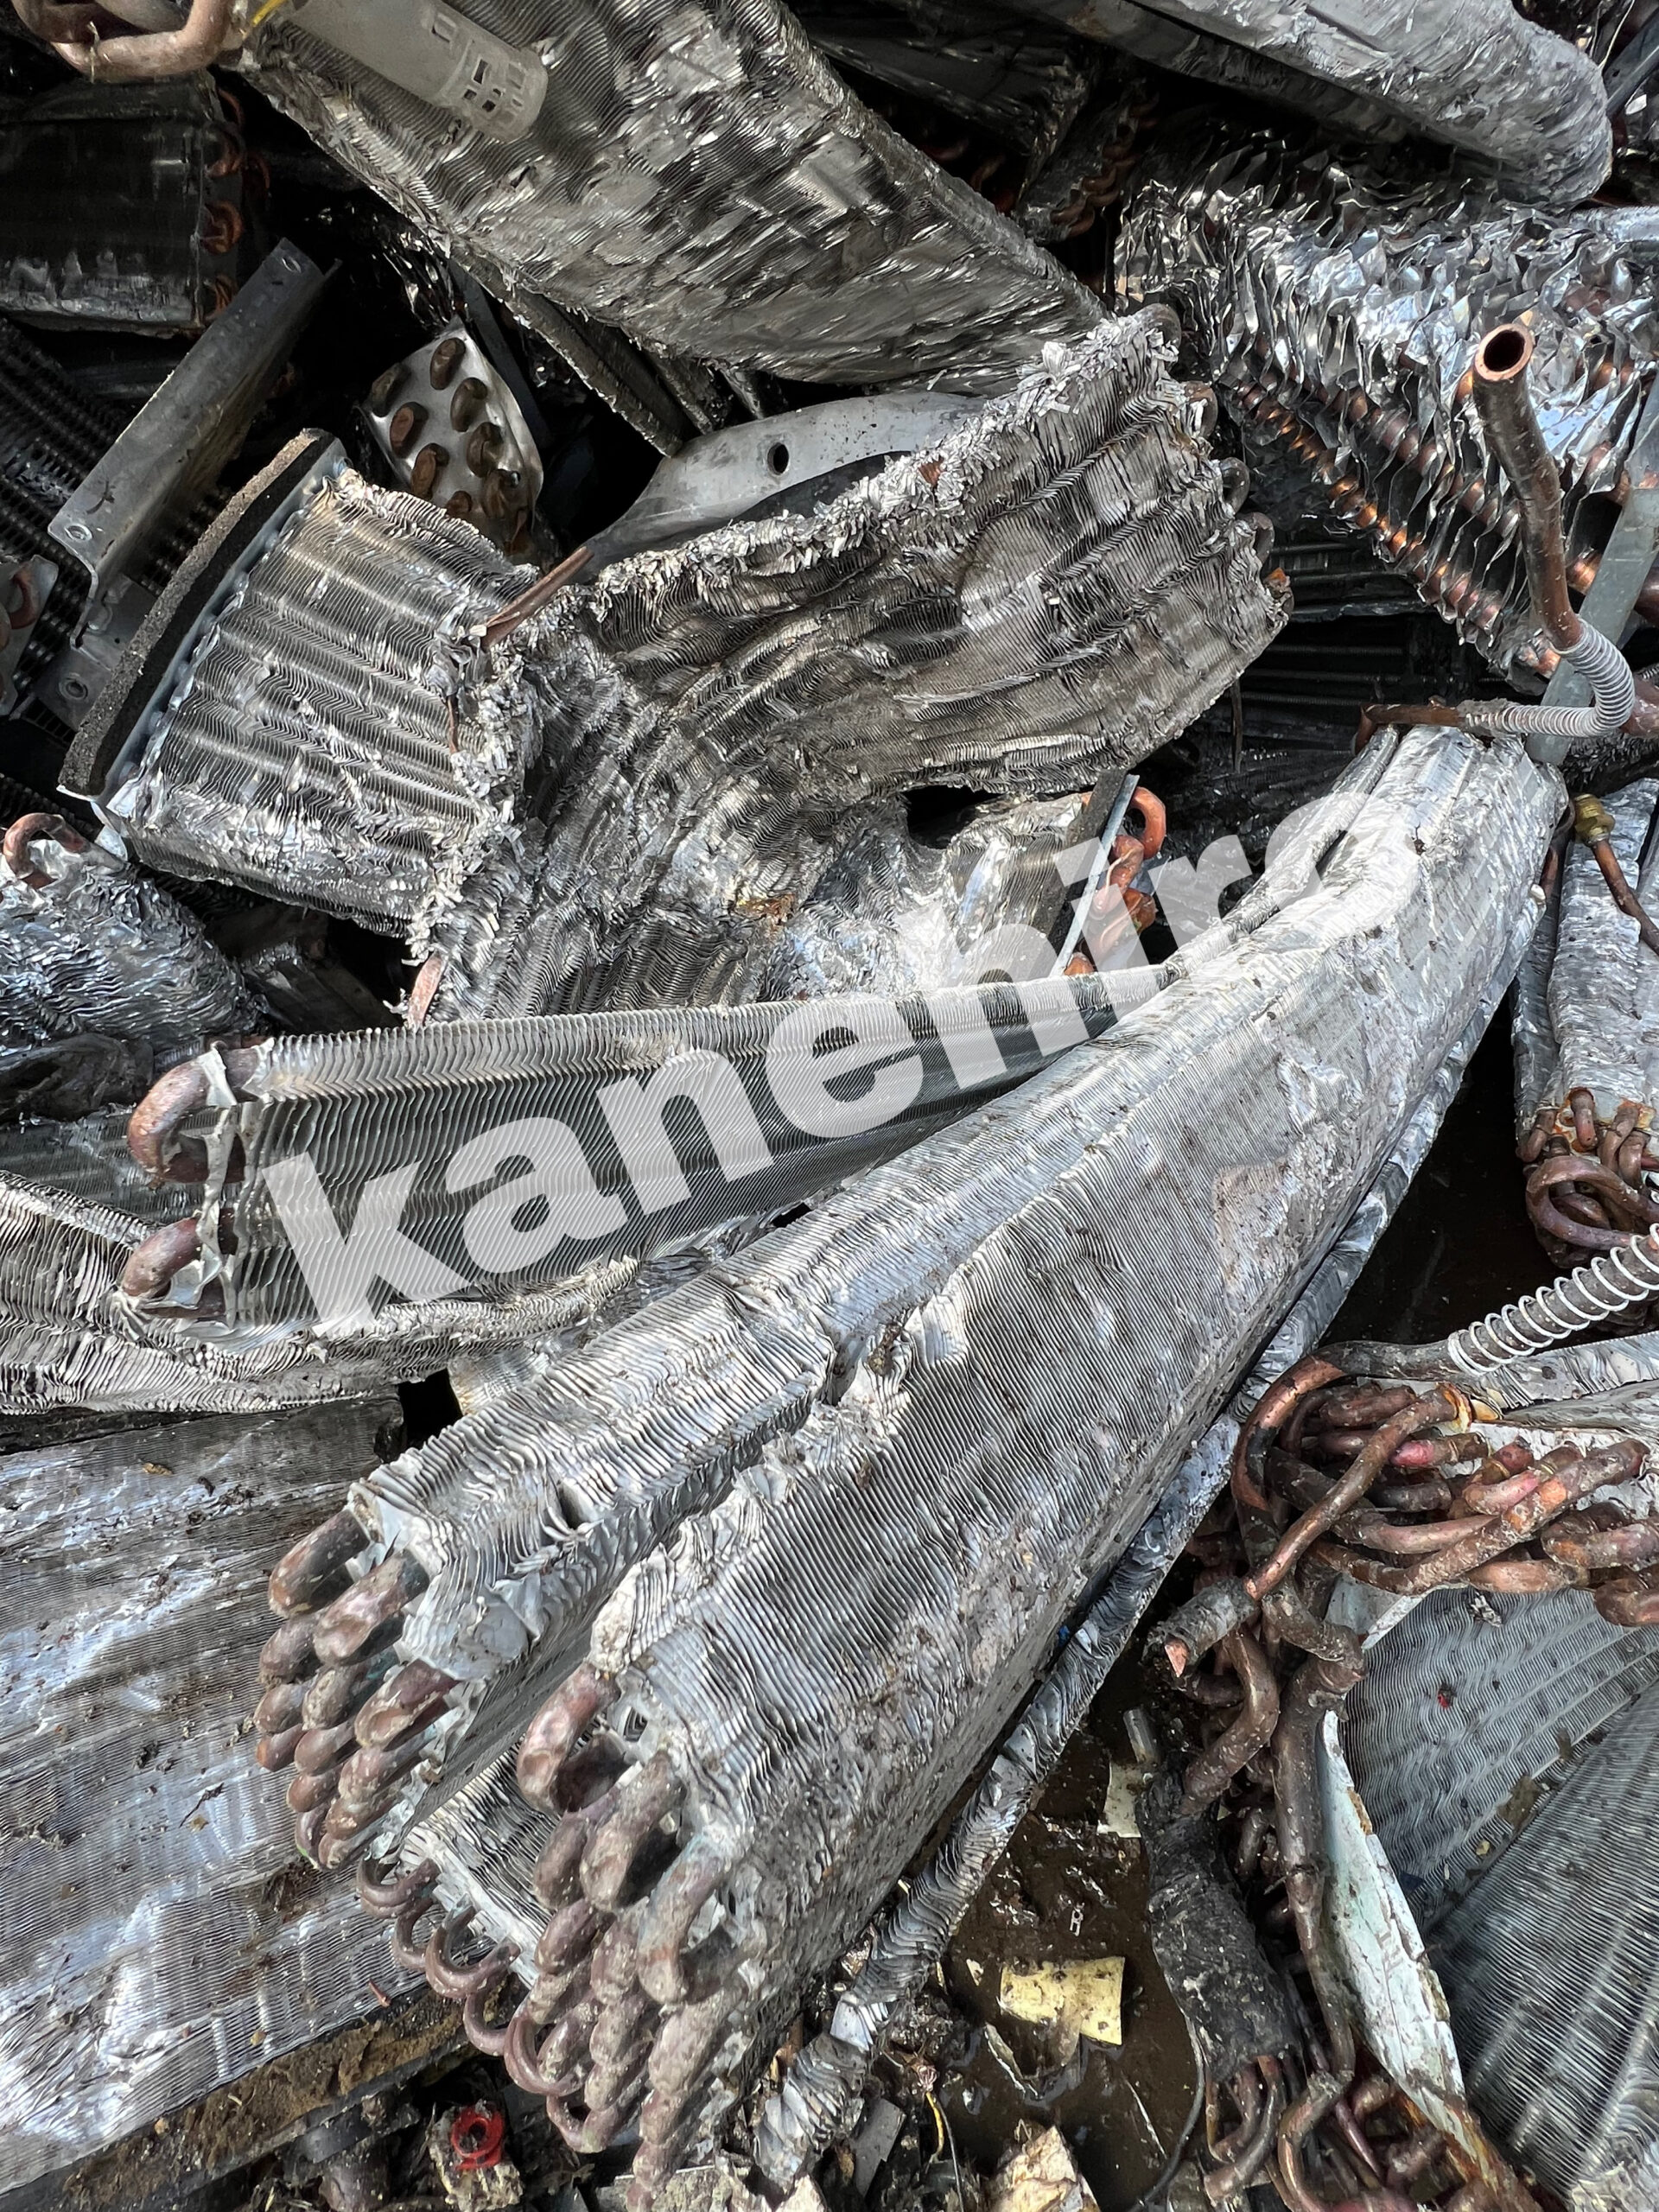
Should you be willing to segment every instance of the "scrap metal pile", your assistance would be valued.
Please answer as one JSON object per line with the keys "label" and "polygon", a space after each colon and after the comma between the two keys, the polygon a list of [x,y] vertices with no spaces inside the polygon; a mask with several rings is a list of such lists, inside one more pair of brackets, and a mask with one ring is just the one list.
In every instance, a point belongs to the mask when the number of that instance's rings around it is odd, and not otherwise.
{"label": "scrap metal pile", "polygon": [[[1271,2178],[1288,2211],[1655,2212],[1652,1680],[1659,1671],[1659,1338],[1638,1332],[1659,1293],[1659,208],[1645,139],[1659,29],[1637,4],[1262,7],[1254,0],[12,0],[0,58],[0,1500],[6,1509],[0,2209],[232,2096],[168,2202],[291,2143],[284,2177],[367,2212],[390,2184],[332,2102],[465,2038],[546,2115],[554,2170],[648,2209],[688,2167],[779,2196],[857,2131],[868,2073],[1150,1608],[1147,1710],[1133,1714],[1151,1943],[1197,2055],[1194,2117],[1147,2202],[1161,2212],[1179,2160],[1217,2206]],[[1516,1046],[1516,1209],[1573,1274],[1430,1344],[1320,1347],[1503,1007]],[[417,2057],[353,2056],[278,2119],[271,2067],[392,2006]],[[454,2202],[502,2204],[499,2130],[467,2118],[435,2169]],[[1424,1683],[1495,1670],[1438,1735],[1435,1803],[1416,1787]],[[1474,1856],[1478,1822],[1526,1790],[1548,1808],[1504,1850]]]}

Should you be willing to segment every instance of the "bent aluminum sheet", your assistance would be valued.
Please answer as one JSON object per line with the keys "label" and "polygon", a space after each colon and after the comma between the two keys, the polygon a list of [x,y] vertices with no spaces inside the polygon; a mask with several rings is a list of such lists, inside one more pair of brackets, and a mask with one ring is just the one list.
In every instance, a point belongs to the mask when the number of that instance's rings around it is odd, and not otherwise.
{"label": "bent aluminum sheet", "polygon": [[273,1553],[327,1510],[339,1462],[372,1459],[377,1427],[398,1414],[395,1398],[343,1409],[292,1410],[276,1417],[195,1421],[13,1454],[0,1460],[0,1665],[5,1688],[0,1736],[8,1936],[0,1976],[0,2190],[64,2166],[366,2012],[372,1980],[388,1992],[403,1986],[348,1884],[296,1870],[282,1808],[283,1779],[252,1764],[245,1716],[264,1635],[262,1589]]}
{"label": "bent aluminum sheet", "polygon": [[616,326],[647,346],[819,382],[860,385],[917,379],[982,392],[1005,387],[1047,339],[1077,339],[1101,318],[1100,302],[972,190],[915,150],[855,98],[774,0],[678,0],[668,10],[633,0],[470,0],[469,21],[541,57],[550,81],[528,134],[505,143],[475,134],[306,33],[302,7],[277,11],[244,49],[239,66],[277,106],[533,323],[538,301]]}
{"label": "bent aluminum sheet", "polygon": [[1509,493],[1502,496],[1465,383],[1477,336],[1501,321],[1524,317],[1535,340],[1530,382],[1546,442],[1562,474],[1571,561],[1593,557],[1605,524],[1605,495],[1615,494],[1659,354],[1654,280],[1659,264],[1659,209],[1590,207],[1563,217],[1499,197],[1487,188],[1369,160],[1342,161],[1317,144],[1197,124],[1186,144],[1154,158],[1125,211],[1119,267],[1126,298],[1173,298],[1210,372],[1239,419],[1281,442],[1335,510],[1500,667],[1515,661],[1531,627]]}

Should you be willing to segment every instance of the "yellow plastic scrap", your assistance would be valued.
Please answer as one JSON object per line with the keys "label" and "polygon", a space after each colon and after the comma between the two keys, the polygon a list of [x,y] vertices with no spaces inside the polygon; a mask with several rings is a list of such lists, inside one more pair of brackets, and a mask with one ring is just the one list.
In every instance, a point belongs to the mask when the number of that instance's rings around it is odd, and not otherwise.
{"label": "yellow plastic scrap", "polygon": [[1091,2042],[1113,2045],[1122,2044],[1122,2012],[1124,1961],[1119,1956],[1004,1966],[998,1998],[1002,2012],[1029,2024],[1054,2027]]}

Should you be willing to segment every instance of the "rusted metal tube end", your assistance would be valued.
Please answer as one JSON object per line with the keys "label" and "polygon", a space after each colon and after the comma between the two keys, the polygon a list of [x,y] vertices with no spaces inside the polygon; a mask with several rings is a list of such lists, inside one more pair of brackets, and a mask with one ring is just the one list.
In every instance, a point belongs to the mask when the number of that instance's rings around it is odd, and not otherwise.
{"label": "rusted metal tube end", "polygon": [[166,1292],[181,1268],[201,1256],[200,1224],[194,1216],[150,1232],[132,1251],[118,1280],[121,1294],[134,1300],[153,1299]]}
{"label": "rusted metal tube end", "polygon": [[339,1665],[357,1656],[377,1631],[401,1616],[409,1602],[424,1588],[429,1577],[413,1559],[396,1554],[380,1564],[327,1606],[319,1618],[313,1636],[319,1657],[328,1665]]}
{"label": "rusted metal tube end", "polygon": [[268,1581],[268,1599],[272,1611],[284,1617],[314,1611],[346,1588],[346,1569],[350,1560],[366,1547],[370,1539],[350,1511],[341,1510],[296,1542],[277,1563]]}
{"label": "rusted metal tube end", "polygon": [[153,1186],[168,1180],[200,1181],[206,1173],[206,1151],[196,1144],[181,1147],[176,1133],[184,1120],[209,1103],[210,1088],[207,1069],[194,1058],[168,1070],[146,1093],[129,1118],[126,1140],[129,1152]]}
{"label": "rusted metal tube end", "polygon": [[684,2004],[690,1993],[688,1945],[691,1928],[704,1905],[725,1879],[730,1868],[727,1855],[705,1835],[692,1839],[663,1876],[642,1910],[638,1934],[638,1980],[644,1993],[661,2005]]}
{"label": "rusted metal tube end", "polygon": [[1529,389],[1528,371],[1534,352],[1533,334],[1520,323],[1508,323],[1487,334],[1478,346],[1473,366],[1472,398],[1491,449],[1514,488],[1522,512],[1522,542],[1534,615],[1558,652],[1578,645],[1583,627],[1569,598],[1563,532],[1560,477],[1540,429]]}
{"label": "rusted metal tube end", "polygon": [[634,1769],[619,1786],[615,1805],[605,1820],[595,1827],[584,1853],[580,1870],[582,1889],[590,1904],[612,1913],[630,1899],[626,1895],[638,1858],[663,1822],[678,1811],[684,1793],[664,1754],[659,1752],[643,1766]]}
{"label": "rusted metal tube end", "polygon": [[358,1743],[367,1751],[386,1748],[424,1727],[445,1709],[448,1694],[455,1686],[455,1679],[423,1661],[406,1662],[357,1712],[355,1724]]}
{"label": "rusted metal tube end", "polygon": [[611,1701],[614,1690],[586,1661],[580,1665],[533,1718],[521,1744],[517,1760],[517,1780],[522,1794],[533,1804],[551,1806],[560,1770],[582,1734]]}
{"label": "rusted metal tube end", "polygon": [[1206,1586],[1177,1608],[1153,1632],[1152,1641],[1161,1649],[1178,1678],[1196,1660],[1205,1656],[1236,1630],[1247,1625],[1256,1618],[1259,1605],[1239,1580],[1226,1578]]}
{"label": "rusted metal tube end", "polygon": [[60,815],[39,810],[22,816],[10,826],[0,846],[0,855],[13,875],[33,889],[45,888],[53,879],[34,865],[28,849],[35,839],[50,838],[71,852],[86,851],[88,842]]}

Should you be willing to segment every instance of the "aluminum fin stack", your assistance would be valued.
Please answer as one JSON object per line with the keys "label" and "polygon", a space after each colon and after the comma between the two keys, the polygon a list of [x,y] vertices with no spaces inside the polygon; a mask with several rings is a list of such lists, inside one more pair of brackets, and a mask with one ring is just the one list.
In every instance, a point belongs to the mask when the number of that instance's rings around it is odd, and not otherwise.
{"label": "aluminum fin stack", "polygon": [[[365,1688],[357,1712],[294,1743],[301,1837],[333,1864],[411,1811],[406,1881],[366,1893],[397,1916],[404,1955],[433,1894],[517,1949],[531,1994],[508,2025],[480,2008],[508,1973],[505,1953],[463,1968],[436,1928],[426,1948],[435,1985],[469,1999],[469,2022],[585,2149],[639,2117],[642,2196],[704,2137],[802,1990],[864,1921],[1030,1684],[1069,1608],[1120,1547],[1356,1200],[1476,1002],[1517,956],[1560,785],[1512,750],[1421,732],[1357,763],[1288,863],[1188,953],[1170,988],[1114,1031],[664,1299],[359,1487],[349,1512],[289,1554],[272,1587],[296,1633],[296,1666],[340,1665],[395,1632],[403,1666]],[[525,1715],[564,1676],[518,1748]],[[588,1663],[570,1671],[592,1618]]]}
{"label": "aluminum fin stack", "polygon": [[1624,490],[1620,479],[1659,351],[1654,303],[1659,210],[1593,207],[1557,216],[1465,181],[1411,175],[1402,163],[1351,162],[1260,133],[1243,140],[1199,126],[1197,148],[1157,156],[1126,208],[1120,248],[1121,287],[1128,299],[1172,298],[1232,412],[1298,462],[1320,498],[1498,667],[1549,674],[1554,657],[1533,646],[1514,495],[1487,452],[1468,384],[1471,337],[1518,318],[1533,334],[1532,390],[1546,443],[1562,476],[1570,582],[1587,588]]}

